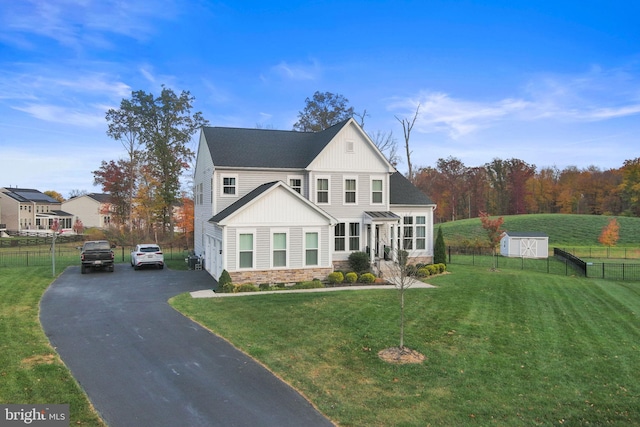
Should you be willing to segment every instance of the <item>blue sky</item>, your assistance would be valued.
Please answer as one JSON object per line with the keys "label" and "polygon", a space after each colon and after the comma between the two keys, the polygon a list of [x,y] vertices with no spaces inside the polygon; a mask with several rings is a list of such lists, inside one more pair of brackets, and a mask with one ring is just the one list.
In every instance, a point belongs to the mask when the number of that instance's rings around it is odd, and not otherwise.
{"label": "blue sky", "polygon": [[[640,4],[637,0],[581,1],[558,0],[406,1],[227,1],[179,0],[126,1],[98,0],[0,0],[0,186],[15,186],[57,191],[66,197],[71,190],[101,191],[93,185],[93,174],[102,161],[125,157],[121,144],[106,137],[105,112],[138,89],[159,95],[162,83],[177,92],[188,90],[196,98],[195,106],[213,126],[292,128],[308,97],[321,90],[345,96],[358,113],[366,110],[365,131],[392,132],[403,149],[404,140],[399,118],[410,118],[420,103],[420,112],[411,136],[412,163],[417,166],[435,166],[437,159],[455,156],[469,166],[479,166],[496,158],[517,158],[538,166],[619,168],[625,160],[640,157]],[[406,161],[398,166],[406,172]]]}

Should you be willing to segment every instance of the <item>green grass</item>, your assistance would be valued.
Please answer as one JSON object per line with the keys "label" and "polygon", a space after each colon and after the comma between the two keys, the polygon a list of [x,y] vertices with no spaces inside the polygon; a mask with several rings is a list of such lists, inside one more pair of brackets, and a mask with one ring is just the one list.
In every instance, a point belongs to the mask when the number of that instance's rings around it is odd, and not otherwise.
{"label": "green grass", "polygon": [[[558,247],[573,246],[602,246],[597,240],[603,229],[612,217],[606,216],[557,214],[538,214],[534,215],[523,215],[503,216],[504,220],[503,230],[517,232],[543,232],[549,236],[549,245]],[[484,245],[488,244],[486,231],[482,227],[479,218],[475,218],[449,222],[435,225],[434,228],[442,227],[446,245],[456,246],[461,245],[465,242],[480,242]],[[618,246],[640,247],[640,218],[632,217],[616,217],[620,226]]]}
{"label": "green grass", "polygon": [[193,299],[186,295],[178,296],[170,303],[251,355],[302,392],[325,414],[342,426],[500,425],[505,426],[555,425],[640,425],[640,352],[640,283],[621,283],[510,270],[490,272],[486,267],[450,266],[452,274],[429,279],[438,288],[425,290],[411,289],[406,294],[406,345],[428,356],[420,365],[390,365],[377,358],[377,351],[399,344],[397,292],[380,290],[371,291],[247,296],[241,298]]}
{"label": "green grass", "polygon": [[103,425],[100,419],[93,410],[86,396],[49,343],[41,328],[38,317],[40,298],[52,280],[52,271],[50,267],[35,267],[31,268],[1,268],[0,273],[0,402],[22,404],[70,404],[70,425],[81,425],[96,426]]}

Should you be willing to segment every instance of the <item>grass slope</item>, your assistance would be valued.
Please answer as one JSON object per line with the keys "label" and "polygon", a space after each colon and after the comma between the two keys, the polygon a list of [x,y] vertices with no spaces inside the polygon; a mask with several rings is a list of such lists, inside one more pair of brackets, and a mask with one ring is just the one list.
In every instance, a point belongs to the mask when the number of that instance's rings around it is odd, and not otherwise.
{"label": "grass slope", "polygon": [[426,363],[415,365],[390,365],[377,358],[377,351],[399,344],[399,305],[396,291],[377,291],[266,295],[239,298],[195,299],[183,294],[170,303],[248,353],[304,393],[321,411],[342,426],[506,425],[511,426],[550,425],[640,425],[640,371],[636,368],[640,361],[639,346],[640,283],[619,283],[517,271],[491,272],[487,269],[455,265],[452,274],[430,279],[438,288],[425,290],[411,289],[407,292],[405,344],[427,356]]}
{"label": "grass slope", "polygon": [[[504,216],[503,230],[515,232],[542,232],[549,235],[549,246],[602,246],[597,240],[603,229],[613,217],[607,216],[560,214],[530,214],[522,215]],[[449,222],[435,225],[436,233],[438,227],[441,227],[446,244],[454,246],[467,243],[479,242],[486,246],[487,240],[487,233],[482,227],[479,218],[475,218]],[[615,217],[620,226],[618,246],[640,247],[640,218],[630,217]]]}

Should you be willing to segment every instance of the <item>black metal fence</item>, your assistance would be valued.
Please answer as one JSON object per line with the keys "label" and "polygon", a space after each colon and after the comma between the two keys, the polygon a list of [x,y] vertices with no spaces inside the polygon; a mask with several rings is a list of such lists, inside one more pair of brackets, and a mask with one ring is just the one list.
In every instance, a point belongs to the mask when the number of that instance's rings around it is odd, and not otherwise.
{"label": "black metal fence", "polygon": [[[33,247],[23,250],[12,251],[4,250],[0,250],[0,268],[7,267],[16,267],[47,266],[52,265],[53,257],[52,246],[41,245],[37,247]],[[55,252],[55,261],[57,266],[64,266],[80,264],[80,250],[76,248],[62,247],[56,247]],[[163,247],[164,258],[168,260],[179,260],[184,259],[189,253],[182,247],[170,247]],[[134,247],[118,247],[114,249],[116,262],[129,262],[130,258],[130,252]]]}
{"label": "black metal fence", "polygon": [[[554,248],[554,256],[540,259],[526,258],[505,257],[497,254],[493,248],[485,247],[448,247],[448,264],[455,264],[481,266],[489,268],[519,269],[571,276],[575,275],[593,278],[599,278],[611,280],[619,280],[640,281],[640,263],[626,262],[589,262],[582,259],[574,253],[563,249]],[[627,248],[627,256],[640,253],[633,249]],[[588,248],[579,253],[599,253],[595,250],[588,251]],[[640,257],[629,258],[629,260],[636,259]]]}

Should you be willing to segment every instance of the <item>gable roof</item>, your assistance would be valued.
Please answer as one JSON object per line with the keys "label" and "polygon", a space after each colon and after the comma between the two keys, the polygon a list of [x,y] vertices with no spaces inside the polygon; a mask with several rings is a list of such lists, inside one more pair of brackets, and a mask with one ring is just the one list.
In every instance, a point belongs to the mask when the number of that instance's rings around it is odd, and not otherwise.
{"label": "gable roof", "polygon": [[390,177],[390,205],[433,205],[434,203],[431,199],[408,180],[404,175],[399,172],[395,172]]}
{"label": "gable roof", "polygon": [[525,238],[529,237],[546,238],[548,237],[548,235],[542,232],[513,232],[505,231],[503,236],[516,237],[520,237]]}
{"label": "gable roof", "polygon": [[255,168],[304,168],[309,165],[345,125],[352,119],[348,119],[320,132],[308,132],[256,129],[213,127],[203,127],[202,130],[210,152],[216,166]]}
{"label": "gable roof", "polygon": [[219,223],[230,217],[243,209],[259,198],[270,190],[276,187],[280,187],[288,191],[311,208],[325,216],[333,222],[337,222],[333,217],[295,191],[281,181],[268,182],[257,187],[238,200],[209,219],[209,222]]}
{"label": "gable roof", "polygon": [[12,188],[5,188],[4,194],[19,202],[36,202],[54,204],[60,204],[61,202],[39,191],[34,189]]}

